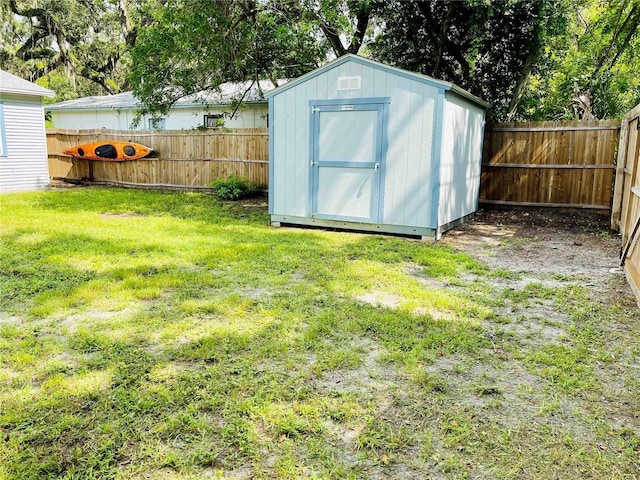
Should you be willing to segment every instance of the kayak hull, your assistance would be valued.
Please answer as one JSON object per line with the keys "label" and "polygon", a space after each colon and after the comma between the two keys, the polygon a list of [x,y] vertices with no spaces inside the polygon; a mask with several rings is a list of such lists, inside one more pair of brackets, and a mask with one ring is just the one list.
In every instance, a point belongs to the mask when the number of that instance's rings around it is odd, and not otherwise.
{"label": "kayak hull", "polygon": [[131,142],[115,141],[100,141],[76,146],[66,149],[61,153],[78,158],[101,161],[117,162],[140,159],[151,154],[153,150],[143,145]]}

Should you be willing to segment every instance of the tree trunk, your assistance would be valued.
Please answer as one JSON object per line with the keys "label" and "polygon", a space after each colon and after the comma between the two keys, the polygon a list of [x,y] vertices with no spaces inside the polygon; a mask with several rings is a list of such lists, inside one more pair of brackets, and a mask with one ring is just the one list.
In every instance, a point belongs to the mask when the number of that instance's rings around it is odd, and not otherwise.
{"label": "tree trunk", "polygon": [[348,49],[348,53],[357,54],[363,42],[367,30],[371,12],[371,6],[368,4],[360,4],[358,9],[356,30],[350,45]]}
{"label": "tree trunk", "polygon": [[519,79],[513,91],[508,108],[507,121],[513,121],[518,106],[521,99],[534,66],[540,55],[540,49],[539,47],[534,50],[536,51],[531,51],[525,60]]}

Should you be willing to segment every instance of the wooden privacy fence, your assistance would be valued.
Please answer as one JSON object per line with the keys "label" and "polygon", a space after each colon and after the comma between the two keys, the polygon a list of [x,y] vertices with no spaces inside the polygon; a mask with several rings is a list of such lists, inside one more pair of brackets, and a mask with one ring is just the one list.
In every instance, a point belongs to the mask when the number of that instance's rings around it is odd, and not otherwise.
{"label": "wooden privacy fence", "polygon": [[480,203],[528,207],[532,206],[545,207],[582,208],[601,210],[610,210],[613,185],[615,156],[620,125],[616,120],[598,121],[503,123],[488,125],[485,134],[480,195]]}
{"label": "wooden privacy fence", "polygon": [[[153,131],[83,130],[64,130],[55,129],[47,131],[50,177],[72,180],[87,180],[121,185],[166,188],[197,188],[205,186],[216,178],[225,178],[231,175],[245,178],[252,182],[264,185],[268,184],[268,131],[264,129],[249,129],[226,131]],[[129,141],[146,145],[155,151],[151,157],[131,161],[119,162],[90,161],[63,156],[61,152],[71,146],[103,140],[116,140]]]}
{"label": "wooden privacy fence", "polygon": [[640,302],[640,249],[638,245],[640,241],[640,113],[640,105],[638,105],[625,116],[622,121],[616,174],[615,191],[612,206],[612,229],[620,230],[622,238],[622,248],[621,263],[639,302]]}

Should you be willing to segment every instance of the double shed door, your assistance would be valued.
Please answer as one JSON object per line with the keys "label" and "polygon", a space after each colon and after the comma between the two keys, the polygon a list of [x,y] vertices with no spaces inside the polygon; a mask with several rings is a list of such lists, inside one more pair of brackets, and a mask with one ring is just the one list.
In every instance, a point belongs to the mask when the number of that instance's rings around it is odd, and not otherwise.
{"label": "double shed door", "polygon": [[311,178],[311,216],[316,218],[351,221],[367,223],[380,223],[383,180],[385,137],[388,99],[360,99],[312,101],[311,140],[312,167]]}

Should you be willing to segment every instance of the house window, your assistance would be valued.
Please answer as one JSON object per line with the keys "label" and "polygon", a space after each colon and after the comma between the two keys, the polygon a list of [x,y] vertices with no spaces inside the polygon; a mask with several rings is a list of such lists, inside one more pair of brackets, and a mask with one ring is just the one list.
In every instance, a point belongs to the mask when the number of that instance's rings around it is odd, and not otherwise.
{"label": "house window", "polygon": [[6,131],[4,115],[4,104],[0,101],[0,157],[5,157],[9,154],[7,152],[6,135]]}
{"label": "house window", "polygon": [[148,124],[149,130],[165,130],[165,118],[151,118],[148,120]]}
{"label": "house window", "polygon": [[224,126],[224,118],[223,114],[208,114],[204,116],[204,128],[213,128],[220,127]]}

